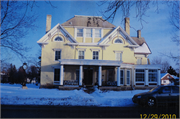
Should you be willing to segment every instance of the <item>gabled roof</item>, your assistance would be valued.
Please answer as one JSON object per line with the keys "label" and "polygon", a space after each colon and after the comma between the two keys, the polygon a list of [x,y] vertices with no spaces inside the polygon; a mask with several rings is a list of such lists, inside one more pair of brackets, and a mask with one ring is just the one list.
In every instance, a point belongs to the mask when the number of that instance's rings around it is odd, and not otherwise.
{"label": "gabled roof", "polygon": [[147,44],[145,43],[147,42],[144,43],[140,46],[135,49],[134,52],[136,54],[151,54],[151,52]]}
{"label": "gabled roof", "polygon": [[130,36],[130,35],[125,32],[119,25],[117,28],[116,28],[109,34],[105,37],[100,40],[99,43],[100,44],[105,44],[110,40],[108,39],[113,39],[113,37],[117,35],[117,33],[121,34],[124,38],[125,39],[130,43],[129,47],[138,47],[139,46]]}
{"label": "gabled roof", "polygon": [[75,16],[64,23],[63,22],[62,26],[72,26],[87,27],[95,27],[110,28],[114,28],[115,26],[107,21],[101,18],[103,17],[99,16],[85,16],[75,15]]}
{"label": "gabled roof", "polygon": [[167,73],[161,73],[161,79],[167,76],[168,75],[174,78],[171,74]]}
{"label": "gabled roof", "polygon": [[44,44],[48,44],[48,40],[52,38],[50,37],[53,37],[53,35],[60,31],[69,41],[73,43],[77,43],[77,41],[63,28],[59,23],[54,27],[47,33],[39,40],[37,42],[39,45]]}

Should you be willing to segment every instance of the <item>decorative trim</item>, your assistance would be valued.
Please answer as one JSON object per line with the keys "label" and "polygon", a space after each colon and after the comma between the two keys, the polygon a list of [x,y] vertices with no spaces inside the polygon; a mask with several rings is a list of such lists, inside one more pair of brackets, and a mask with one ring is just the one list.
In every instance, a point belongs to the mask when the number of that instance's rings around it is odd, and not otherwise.
{"label": "decorative trim", "polygon": [[96,51],[100,52],[100,49],[91,48],[90,50],[92,51]]}
{"label": "decorative trim", "polygon": [[77,51],[81,50],[86,51],[86,48],[76,48]]}
{"label": "decorative trim", "polygon": [[114,50],[113,52],[116,53],[123,53],[123,51]]}
{"label": "decorative trim", "polygon": [[62,51],[62,49],[56,48],[51,49],[54,51]]}

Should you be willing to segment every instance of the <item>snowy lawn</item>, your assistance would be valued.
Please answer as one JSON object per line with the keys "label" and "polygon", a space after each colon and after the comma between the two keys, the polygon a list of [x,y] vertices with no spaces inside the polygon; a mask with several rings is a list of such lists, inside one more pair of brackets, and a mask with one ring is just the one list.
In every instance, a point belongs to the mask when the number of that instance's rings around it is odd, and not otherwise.
{"label": "snowy lawn", "polygon": [[85,92],[84,92],[83,88],[79,90],[68,90],[48,89],[39,89],[39,87],[34,84],[27,84],[28,89],[22,89],[22,86],[19,84],[4,84],[0,83],[1,91],[1,104],[25,105],[62,105],[81,106],[104,106],[123,107],[132,106],[135,104],[132,102],[132,98],[135,94],[145,92],[149,91],[147,90],[142,90],[122,91],[110,91],[104,92],[95,88],[95,90],[93,93],[89,94]]}

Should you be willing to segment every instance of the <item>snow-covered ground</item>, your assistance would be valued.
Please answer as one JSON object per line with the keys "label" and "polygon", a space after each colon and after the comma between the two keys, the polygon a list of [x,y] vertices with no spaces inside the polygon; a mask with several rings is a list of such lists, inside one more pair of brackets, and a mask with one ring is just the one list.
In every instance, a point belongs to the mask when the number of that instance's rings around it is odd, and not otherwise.
{"label": "snow-covered ground", "polygon": [[94,92],[90,94],[86,93],[83,88],[79,90],[68,90],[48,89],[39,89],[39,86],[37,86],[33,84],[27,84],[28,89],[22,89],[22,86],[19,84],[4,84],[0,83],[1,91],[1,104],[23,105],[62,105],[81,106],[106,106],[121,107],[125,107],[134,105],[133,101],[132,103],[132,98],[135,94],[145,92],[149,91],[147,90],[142,90],[122,91],[110,91],[104,92],[95,88]]}

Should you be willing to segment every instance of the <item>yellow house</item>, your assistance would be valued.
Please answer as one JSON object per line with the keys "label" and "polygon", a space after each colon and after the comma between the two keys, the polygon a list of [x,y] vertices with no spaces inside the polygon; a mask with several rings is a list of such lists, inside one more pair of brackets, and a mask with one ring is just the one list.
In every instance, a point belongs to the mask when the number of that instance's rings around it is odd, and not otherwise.
{"label": "yellow house", "polygon": [[100,88],[104,88],[113,87],[117,88],[122,87],[130,88],[137,87],[151,87],[155,86],[160,85],[160,65],[150,65],[148,57],[151,52],[145,40],[141,35],[141,31],[139,29],[137,32],[137,37],[130,37],[130,22],[129,18],[125,18],[125,29],[123,29],[119,26],[117,27],[105,20],[99,16],[80,16],[76,15],[72,18],[62,24],[58,24],[51,29],[51,15],[47,15],[46,24],[46,34],[37,42],[41,47],[42,51],[41,58],[41,87],[44,87],[48,85],[55,85],[61,87],[65,87],[72,86],[70,87],[94,86],[96,85]]}

